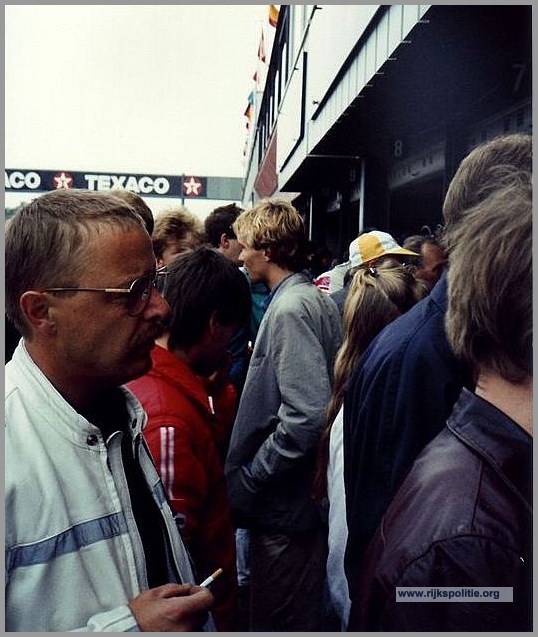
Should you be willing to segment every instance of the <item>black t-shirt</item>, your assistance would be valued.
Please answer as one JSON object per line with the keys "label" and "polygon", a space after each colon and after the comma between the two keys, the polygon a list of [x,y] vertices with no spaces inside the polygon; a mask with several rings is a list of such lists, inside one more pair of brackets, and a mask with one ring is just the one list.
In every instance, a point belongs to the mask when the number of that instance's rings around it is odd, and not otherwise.
{"label": "black t-shirt", "polygon": [[149,589],[167,583],[181,581],[171,558],[171,550],[161,514],[148,486],[139,463],[133,454],[133,440],[127,429],[128,417],[124,394],[119,390],[113,390],[100,398],[94,409],[85,414],[88,420],[100,428],[106,441],[115,432],[119,431],[123,432],[121,448],[124,469],[134,516],[144,549]]}

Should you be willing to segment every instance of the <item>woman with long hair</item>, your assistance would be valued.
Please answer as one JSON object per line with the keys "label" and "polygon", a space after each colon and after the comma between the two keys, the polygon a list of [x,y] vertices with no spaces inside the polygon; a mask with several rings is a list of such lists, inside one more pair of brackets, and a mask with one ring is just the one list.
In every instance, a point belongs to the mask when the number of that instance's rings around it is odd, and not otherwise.
{"label": "woman with long hair", "polygon": [[360,357],[373,339],[385,326],[404,313],[428,293],[428,288],[414,276],[413,269],[390,257],[374,265],[359,267],[353,277],[343,311],[344,340],[335,360],[333,392],[327,410],[326,425],[320,443],[318,463],[313,492],[314,496],[328,511],[328,543],[327,580],[331,604],[341,623],[342,630],[346,629],[350,606],[347,582],[344,571],[344,555],[347,538],[347,531],[343,469],[343,403],[347,382]]}

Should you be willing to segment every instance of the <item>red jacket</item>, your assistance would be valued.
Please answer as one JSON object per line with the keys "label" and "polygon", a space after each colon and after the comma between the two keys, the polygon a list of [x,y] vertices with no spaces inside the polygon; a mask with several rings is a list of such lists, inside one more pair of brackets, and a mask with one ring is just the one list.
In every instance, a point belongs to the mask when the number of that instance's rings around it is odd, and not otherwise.
{"label": "red jacket", "polygon": [[191,554],[200,581],[221,566],[225,572],[210,586],[216,600],[213,612],[214,620],[219,631],[231,631],[236,629],[237,580],[234,530],[231,522],[225,478],[217,446],[217,438],[221,438],[223,422],[211,412],[218,412],[220,404],[223,400],[227,408],[226,417],[229,417],[230,389],[225,386],[220,396],[209,398],[204,380],[194,374],[186,364],[164,348],[157,345],[152,352],[153,366],[148,374],[129,383],[128,387],[137,395],[148,415],[148,422],[144,434],[168,495],[173,511],[183,517],[182,535]]}

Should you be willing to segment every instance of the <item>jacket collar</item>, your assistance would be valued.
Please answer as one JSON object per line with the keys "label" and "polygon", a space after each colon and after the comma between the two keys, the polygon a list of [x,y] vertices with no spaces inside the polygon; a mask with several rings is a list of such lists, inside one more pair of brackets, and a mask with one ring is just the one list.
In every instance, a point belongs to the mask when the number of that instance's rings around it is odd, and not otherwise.
{"label": "jacket collar", "polygon": [[166,349],[159,345],[155,345],[151,353],[153,363],[152,368],[149,373],[152,376],[161,378],[177,387],[192,400],[199,403],[205,411],[210,411],[210,406],[208,400],[207,381],[202,377],[196,375],[186,363]]}
{"label": "jacket collar", "polygon": [[266,310],[272,300],[276,295],[280,291],[288,286],[294,285],[299,283],[310,282],[308,277],[303,270],[299,272],[295,272],[288,275],[269,293],[264,301],[264,306]]}
{"label": "jacket collar", "polygon": [[431,291],[429,297],[435,304],[439,306],[443,313],[446,313],[447,308],[448,304],[448,285],[447,270],[446,268],[442,273],[440,278]]}
{"label": "jacket collar", "polygon": [[[56,430],[59,434],[70,439],[77,444],[85,445],[87,436],[98,432],[99,428],[89,421],[65,400],[33,360],[25,347],[24,340],[21,339],[9,364],[16,370],[15,374],[23,385],[29,405],[41,414],[42,422]],[[128,417],[128,427],[133,437],[141,432],[146,423],[147,416],[140,402],[124,385],[116,389],[123,394],[125,398]],[[48,406],[45,410],[42,405]]]}
{"label": "jacket collar", "polygon": [[468,390],[464,387],[447,422],[448,428],[465,444],[481,457],[497,474],[529,511],[532,512],[532,437],[506,415],[488,402]]}

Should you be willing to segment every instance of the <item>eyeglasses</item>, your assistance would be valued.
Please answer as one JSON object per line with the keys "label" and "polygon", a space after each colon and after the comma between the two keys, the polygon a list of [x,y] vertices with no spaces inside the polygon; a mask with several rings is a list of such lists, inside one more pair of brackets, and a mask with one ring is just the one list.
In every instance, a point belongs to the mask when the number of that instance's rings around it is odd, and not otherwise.
{"label": "eyeglasses", "polygon": [[166,266],[151,274],[146,275],[136,279],[132,283],[129,288],[103,288],[81,287],[55,287],[43,289],[43,292],[57,293],[66,292],[96,292],[120,294],[125,294],[128,314],[133,317],[142,314],[145,310],[149,302],[153,287],[157,288],[161,294],[164,294],[166,279],[168,272]]}

